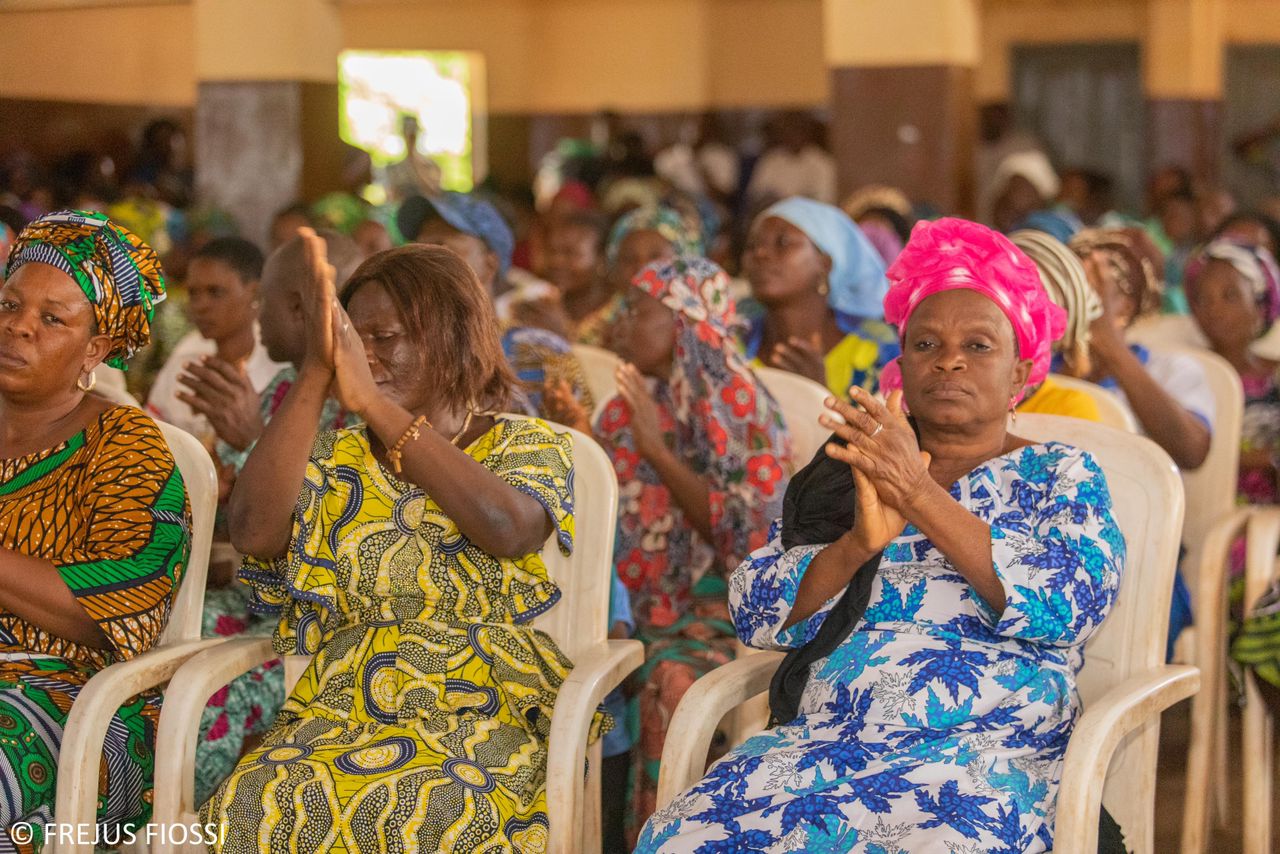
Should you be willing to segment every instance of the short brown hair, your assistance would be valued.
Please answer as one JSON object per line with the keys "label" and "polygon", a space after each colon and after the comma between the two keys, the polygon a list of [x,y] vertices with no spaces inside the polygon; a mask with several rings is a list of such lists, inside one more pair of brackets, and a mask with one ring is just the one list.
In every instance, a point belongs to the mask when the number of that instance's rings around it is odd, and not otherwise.
{"label": "short brown hair", "polygon": [[479,408],[484,411],[500,411],[508,406],[515,379],[503,352],[495,311],[487,293],[470,266],[452,251],[435,245],[411,244],[375,254],[356,267],[339,298],[345,308],[357,291],[373,282],[385,288],[409,334],[428,352],[428,371],[442,402],[455,407]]}

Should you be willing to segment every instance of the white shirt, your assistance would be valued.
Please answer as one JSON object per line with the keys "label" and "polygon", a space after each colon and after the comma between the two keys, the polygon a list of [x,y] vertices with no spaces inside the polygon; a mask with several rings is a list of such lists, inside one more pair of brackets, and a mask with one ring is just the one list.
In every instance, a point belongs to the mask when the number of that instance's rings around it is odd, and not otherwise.
{"label": "white shirt", "polygon": [[755,200],[773,201],[797,195],[834,205],[837,196],[836,163],[831,155],[817,146],[809,145],[797,154],[783,148],[774,148],[765,153],[756,164],[748,188],[748,196]]}
{"label": "white shirt", "polygon": [[677,143],[659,153],[654,160],[655,171],[678,188],[688,193],[697,195],[705,194],[708,182],[712,189],[723,195],[730,195],[736,190],[739,178],[739,160],[735,150],[719,142],[708,142],[696,151],[687,143]]}
{"label": "white shirt", "polygon": [[[216,439],[216,434],[206,418],[193,410],[175,395],[185,388],[177,382],[186,364],[216,353],[215,341],[202,337],[198,331],[191,331],[180,340],[157,376],[147,401],[145,409],[154,417],[172,424],[190,433],[212,449]],[[255,390],[260,394],[285,364],[272,361],[260,340],[259,331],[255,323],[255,346],[244,368]]]}

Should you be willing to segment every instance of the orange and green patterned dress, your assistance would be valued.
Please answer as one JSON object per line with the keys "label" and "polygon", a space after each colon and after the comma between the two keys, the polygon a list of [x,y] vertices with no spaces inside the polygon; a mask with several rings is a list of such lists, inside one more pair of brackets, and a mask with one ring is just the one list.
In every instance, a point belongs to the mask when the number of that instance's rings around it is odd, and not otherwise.
{"label": "orange and green patterned dress", "polygon": [[[105,411],[93,424],[57,446],[20,458],[0,460],[0,547],[49,561],[111,644],[109,650],[92,649],[54,636],[0,608],[0,829],[0,850],[22,850],[6,832],[16,822],[41,826],[52,821],[58,755],[63,729],[72,703],[88,679],[107,665],[145,652],[158,642],[190,550],[190,517],[185,488],[168,447],[155,422],[137,408],[120,406]],[[152,739],[159,710],[157,694],[140,695],[120,709],[110,727],[104,749],[107,771],[100,783],[99,820],[110,826],[135,825],[149,818],[151,801]]]}
{"label": "orange and green patterned dress", "polygon": [[[391,475],[374,459],[364,427],[320,434],[307,467],[286,560],[242,568],[240,575],[254,587],[257,606],[280,614],[273,641],[276,651],[314,656],[260,747],[248,753],[203,808],[203,819],[220,825],[223,852],[439,852],[544,852],[547,836],[545,776],[551,713],[558,689],[572,666],[549,637],[527,623],[556,604],[561,595],[537,552],[515,559],[495,558],[470,541],[429,494]],[[571,439],[538,419],[502,417],[465,451],[503,481],[540,502],[554,524],[556,546],[568,552],[573,534]]]}

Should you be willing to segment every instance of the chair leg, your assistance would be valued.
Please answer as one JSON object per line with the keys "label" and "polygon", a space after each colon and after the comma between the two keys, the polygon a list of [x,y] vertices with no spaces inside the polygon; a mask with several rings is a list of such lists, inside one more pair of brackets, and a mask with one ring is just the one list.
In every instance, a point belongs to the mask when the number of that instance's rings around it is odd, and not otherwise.
{"label": "chair leg", "polygon": [[1243,791],[1243,854],[1269,854],[1271,847],[1272,758],[1274,747],[1274,724],[1257,688],[1252,674],[1245,674],[1246,702],[1243,717],[1242,750],[1244,780]]}
{"label": "chair leg", "polygon": [[594,744],[589,746],[587,751],[589,770],[585,785],[583,805],[583,816],[579,852],[583,854],[602,854],[602,827],[601,784],[603,763],[601,739]]}
{"label": "chair leg", "polygon": [[[1208,838],[1210,804],[1214,800],[1209,791],[1215,756],[1217,719],[1221,712],[1217,705],[1215,691],[1203,690],[1192,701],[1191,731],[1187,762],[1181,849],[1182,854],[1205,854]],[[1207,679],[1212,675],[1202,671],[1202,675]]]}

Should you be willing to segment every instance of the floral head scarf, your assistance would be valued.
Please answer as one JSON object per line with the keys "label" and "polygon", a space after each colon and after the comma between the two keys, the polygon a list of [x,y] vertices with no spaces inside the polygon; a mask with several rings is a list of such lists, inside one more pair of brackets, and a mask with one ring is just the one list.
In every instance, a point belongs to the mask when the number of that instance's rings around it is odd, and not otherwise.
{"label": "floral head scarf", "polygon": [[1280,317],[1280,271],[1273,256],[1266,248],[1247,246],[1227,240],[1219,239],[1208,244],[1188,263],[1185,278],[1187,288],[1194,288],[1210,261],[1217,260],[1230,264],[1247,283],[1254,300],[1262,314],[1266,329]]}
{"label": "floral head scarf", "polygon": [[640,626],[671,627],[688,614],[694,579],[713,568],[727,574],[751,551],[763,544],[770,522],[778,516],[791,462],[789,440],[777,403],[755,377],[738,350],[734,337],[735,313],[726,275],[716,264],[701,258],[684,258],[648,266],[633,280],[633,286],[660,301],[675,314],[676,337],[671,379],[651,383],[662,427],[675,454],[708,481],[714,542],[709,545],[698,536],[656,471],[636,452],[629,407],[620,396],[609,401],[601,413],[596,431],[615,464],[622,492],[615,555],[618,576],[632,593],[633,608]]}
{"label": "floral head scarf", "polygon": [[111,366],[127,370],[127,360],[150,340],[150,326],[156,304],[165,298],[165,281],[156,252],[132,232],[116,224],[101,213],[65,210],[45,215],[27,225],[15,240],[8,257],[7,275],[11,276],[27,263],[43,263],[61,270],[75,281],[93,308],[98,332],[111,338],[112,348],[105,362]]}
{"label": "floral head scarf", "polygon": [[627,213],[618,220],[610,232],[606,250],[607,263],[611,266],[616,262],[621,243],[632,231],[655,230],[672,244],[677,256],[699,256],[704,250],[700,225],[671,207],[660,205],[638,208]]}
{"label": "floral head scarf", "polygon": [[[1053,343],[1061,337],[1066,327],[1066,312],[1050,300],[1043,287],[1037,267],[1008,238],[980,224],[956,218],[917,223],[904,250],[887,274],[890,284],[885,301],[885,320],[898,328],[900,335],[904,335],[911,316],[926,298],[942,291],[961,289],[975,290],[993,301],[1011,323],[1021,358],[1033,361],[1026,388],[1015,397],[1020,400],[1026,389],[1038,386],[1049,373]],[[881,389],[886,393],[902,386],[901,368],[895,359],[881,374]]]}

